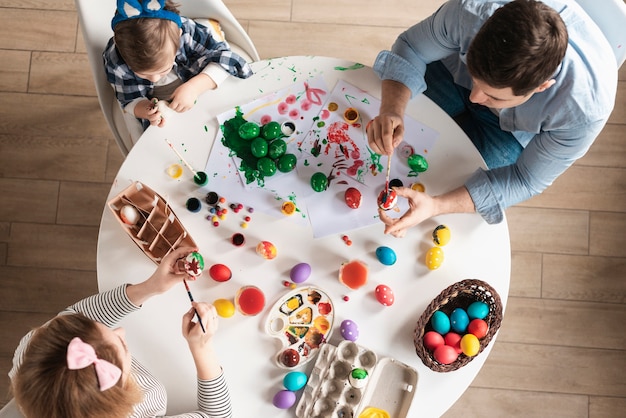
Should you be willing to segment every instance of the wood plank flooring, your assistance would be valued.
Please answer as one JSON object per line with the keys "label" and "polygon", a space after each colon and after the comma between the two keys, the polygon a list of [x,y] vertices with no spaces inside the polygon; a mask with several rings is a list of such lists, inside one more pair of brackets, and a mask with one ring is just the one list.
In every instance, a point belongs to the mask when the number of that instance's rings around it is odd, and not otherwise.
{"label": "wood plank flooring", "polygon": [[[622,417],[626,415],[626,161],[626,65],[621,69],[617,104],[609,123],[588,153],[543,194],[507,211],[512,247],[512,273],[509,303],[498,339],[487,362],[472,385],[445,417]],[[72,0],[0,0],[0,239],[0,406],[8,400],[8,372],[15,346],[22,335],[69,304],[96,291],[96,246],[99,220],[111,182],[123,159],[101,115]],[[402,30],[434,10],[443,0],[389,0],[384,2],[369,0],[225,0],[248,31],[263,58],[288,55],[322,55],[342,57],[371,65],[378,51],[387,48]]]}

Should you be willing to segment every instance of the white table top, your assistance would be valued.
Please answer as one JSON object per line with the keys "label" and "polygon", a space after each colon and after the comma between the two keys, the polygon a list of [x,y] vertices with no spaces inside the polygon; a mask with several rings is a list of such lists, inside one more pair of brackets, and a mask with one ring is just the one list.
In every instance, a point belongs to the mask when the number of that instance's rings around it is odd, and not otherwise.
{"label": "white table top", "polygon": [[[306,262],[312,266],[312,277],[301,285],[318,286],[329,294],[335,305],[335,328],[329,342],[336,345],[341,341],[338,324],[349,318],[358,324],[360,332],[357,344],[374,351],[381,357],[392,357],[415,368],[420,375],[409,416],[434,417],[442,415],[466,390],[484,363],[494,342],[469,364],[454,372],[437,373],[424,366],[415,352],[413,337],[415,324],[431,300],[450,284],[465,279],[480,279],[494,286],[506,306],[510,276],[510,248],[507,224],[487,225],[478,214],[453,214],[431,219],[414,228],[402,239],[384,236],[382,223],[347,232],[354,245],[346,246],[340,234],[314,239],[310,229],[256,212],[247,229],[242,229],[236,219],[226,220],[217,228],[204,218],[208,212],[192,213],[185,209],[185,201],[192,196],[202,198],[211,187],[199,188],[193,184],[189,170],[178,181],[169,178],[164,170],[178,159],[162,139],[167,138],[184,151],[186,160],[199,170],[204,168],[219,126],[215,116],[233,107],[312,76],[322,74],[330,89],[340,78],[380,98],[380,81],[369,67],[353,70],[339,70],[335,67],[350,67],[353,63],[333,58],[315,57],[285,57],[252,63],[256,75],[247,80],[230,78],[218,90],[203,95],[191,111],[171,118],[164,128],[149,128],[132,150],[121,167],[110,193],[110,199],[134,181],[143,182],[165,198],[197,243],[208,267],[216,263],[226,264],[233,271],[233,279],[223,283],[214,282],[206,272],[189,286],[196,300],[211,302],[219,298],[232,299],[242,285],[257,285],[266,295],[266,310],[258,316],[247,317],[237,313],[232,318],[222,318],[215,343],[228,380],[236,417],[294,417],[295,407],[282,411],[271,404],[274,394],[283,388],[282,380],[287,371],[273,363],[282,343],[264,331],[267,309],[289,290],[282,285],[295,263]],[[190,306],[183,284],[179,288],[152,299],[141,310],[123,320],[131,352],[165,384],[168,392],[168,414],[192,410],[196,404],[195,369],[180,329],[182,315]],[[410,102],[407,114],[438,131],[441,135],[429,156],[429,170],[419,177],[429,193],[436,194],[458,187],[478,167],[484,167],[481,157],[461,130],[444,112],[422,95]],[[99,290],[104,291],[127,282],[139,282],[151,274],[156,267],[129,238],[109,210],[105,207],[99,233],[97,265]],[[429,271],[424,264],[424,254],[432,244],[429,237],[437,224],[445,224],[451,229],[452,239],[444,249],[446,259],[439,270]],[[352,292],[337,280],[340,263],[358,258],[369,265],[369,282],[362,288]],[[377,284],[386,284],[394,290],[396,299],[392,307],[384,307],[375,300],[373,293]],[[376,258],[374,249],[383,245],[391,247],[399,257],[395,265],[385,267]],[[275,260],[266,260],[255,253],[255,245],[262,240],[272,241],[279,251]],[[246,235],[246,245],[234,247],[229,240],[234,231]],[[302,370],[309,372],[312,361]]]}

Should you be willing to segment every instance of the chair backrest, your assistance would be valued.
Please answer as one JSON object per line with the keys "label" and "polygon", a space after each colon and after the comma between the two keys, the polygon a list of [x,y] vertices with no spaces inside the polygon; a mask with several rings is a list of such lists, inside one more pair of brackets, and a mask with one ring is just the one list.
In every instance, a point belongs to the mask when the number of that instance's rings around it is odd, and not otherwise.
{"label": "chair backrest", "polygon": [[11,399],[0,411],[0,418],[23,418],[23,416],[19,410],[16,404],[14,399]]}
{"label": "chair backrest", "polygon": [[626,59],[626,3],[622,0],[575,0],[585,11],[602,31],[613,49],[616,59],[618,68],[623,64]]}
{"label": "chair backrest", "polygon": [[[132,146],[130,134],[118,105],[114,92],[106,77],[103,66],[102,53],[108,41],[113,34],[110,24],[116,8],[116,0],[75,0],[76,6],[89,61],[96,87],[97,94],[103,114],[123,154],[127,154]],[[212,18],[219,21],[228,43],[235,49],[243,51],[252,62],[260,59],[257,51],[250,38],[222,0],[179,0],[181,15],[192,18]]]}

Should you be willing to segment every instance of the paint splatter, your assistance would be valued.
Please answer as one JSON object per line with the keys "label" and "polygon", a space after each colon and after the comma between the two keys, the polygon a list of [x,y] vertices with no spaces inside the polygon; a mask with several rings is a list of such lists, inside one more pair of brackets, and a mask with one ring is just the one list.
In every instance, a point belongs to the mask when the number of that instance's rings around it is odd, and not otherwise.
{"label": "paint splatter", "polygon": [[364,67],[364,65],[359,63],[356,63],[348,67],[344,67],[338,66],[334,67],[335,70],[340,71],[344,71],[355,70],[360,69]]}

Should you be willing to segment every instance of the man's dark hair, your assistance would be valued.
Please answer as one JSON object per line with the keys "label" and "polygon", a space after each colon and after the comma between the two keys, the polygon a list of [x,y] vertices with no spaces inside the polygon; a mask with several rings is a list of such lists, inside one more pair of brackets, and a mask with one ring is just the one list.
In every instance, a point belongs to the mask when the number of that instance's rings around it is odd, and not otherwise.
{"label": "man's dark hair", "polygon": [[538,1],[532,0],[515,0],[497,9],[494,13],[484,24],[471,43],[467,53],[467,65],[471,76],[495,88],[510,88],[517,97],[526,95],[551,78],[563,59],[568,45],[568,36],[566,27],[559,14],[553,9]]}

